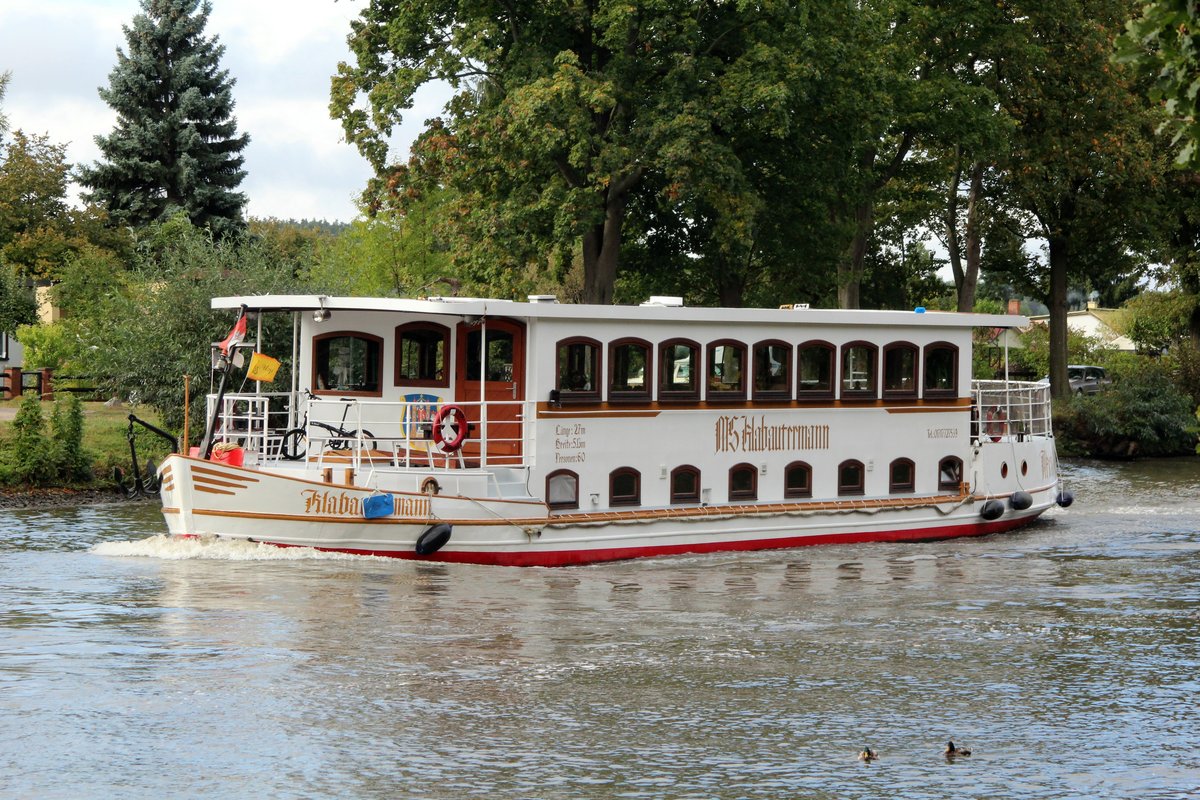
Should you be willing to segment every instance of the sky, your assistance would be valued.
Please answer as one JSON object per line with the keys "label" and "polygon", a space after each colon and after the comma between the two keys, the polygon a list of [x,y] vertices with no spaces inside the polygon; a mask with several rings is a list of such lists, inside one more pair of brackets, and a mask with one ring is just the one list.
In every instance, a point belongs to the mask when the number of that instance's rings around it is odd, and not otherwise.
{"label": "sky", "polygon": [[[344,140],[340,123],[328,118],[329,83],[339,61],[350,59],[346,41],[351,21],[365,6],[366,0],[213,0],[206,32],[226,48],[220,64],[234,80],[235,115],[240,133],[248,133],[252,139],[244,151],[246,176],[239,189],[247,195],[247,216],[348,221],[358,216],[355,201],[371,173],[366,161]],[[100,158],[94,137],[112,132],[117,116],[97,95],[117,61],[117,49],[128,50],[122,29],[142,10],[138,0],[0,0],[0,72],[12,72],[8,89],[0,107],[14,130],[47,135],[53,143],[65,144],[70,164],[91,164]],[[393,157],[403,159],[424,121],[440,113],[445,93],[434,89],[423,92],[392,139]]]}

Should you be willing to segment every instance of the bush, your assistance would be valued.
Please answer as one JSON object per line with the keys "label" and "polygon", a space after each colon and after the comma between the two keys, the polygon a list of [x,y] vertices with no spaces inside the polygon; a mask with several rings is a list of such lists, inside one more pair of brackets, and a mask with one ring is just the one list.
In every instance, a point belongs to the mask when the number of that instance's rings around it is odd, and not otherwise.
{"label": "bush", "polygon": [[22,399],[9,434],[0,444],[0,480],[7,484],[19,484],[35,486],[49,485],[54,479],[56,472],[51,444],[44,431],[45,424],[39,400],[30,394]]}
{"label": "bush", "polygon": [[75,395],[67,395],[56,400],[51,416],[50,423],[52,446],[52,457],[56,474],[59,479],[70,483],[87,482],[92,478],[91,457],[83,448],[83,432],[84,426],[82,404]]}
{"label": "bush", "polygon": [[1195,406],[1189,396],[1172,382],[1169,365],[1146,358],[1114,360],[1110,365],[1113,383],[1106,391],[1062,400],[1056,405],[1054,423],[1064,455],[1083,455],[1104,458],[1122,458],[1184,455],[1196,452],[1198,426]]}

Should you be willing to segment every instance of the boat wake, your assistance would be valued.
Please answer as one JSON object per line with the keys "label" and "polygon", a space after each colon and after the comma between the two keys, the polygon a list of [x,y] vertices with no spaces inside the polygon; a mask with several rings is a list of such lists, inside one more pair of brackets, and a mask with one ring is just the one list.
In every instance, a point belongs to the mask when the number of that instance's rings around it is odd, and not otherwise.
{"label": "boat wake", "polygon": [[278,547],[266,544],[220,538],[211,536],[188,538],[159,534],[143,539],[131,541],[114,541],[98,543],[89,550],[96,555],[123,557],[144,557],[168,560],[277,561],[330,560],[376,560],[380,557],[328,552],[302,547]]}

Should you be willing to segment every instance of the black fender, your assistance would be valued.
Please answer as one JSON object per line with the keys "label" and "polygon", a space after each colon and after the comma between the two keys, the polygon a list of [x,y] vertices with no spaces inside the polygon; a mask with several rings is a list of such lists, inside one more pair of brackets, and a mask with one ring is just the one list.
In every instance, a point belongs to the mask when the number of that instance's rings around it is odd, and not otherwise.
{"label": "black fender", "polygon": [[439,523],[428,528],[418,537],[415,548],[416,554],[420,556],[431,555],[440,549],[449,541],[452,531],[452,526],[445,523]]}
{"label": "black fender", "polygon": [[1009,499],[1009,504],[1012,509],[1018,511],[1027,509],[1033,504],[1033,499],[1031,494],[1022,490],[1018,490],[1011,495]]}
{"label": "black fender", "polygon": [[1005,511],[1003,503],[998,500],[993,499],[985,502],[980,511],[980,516],[985,520],[991,521],[999,518]]}
{"label": "black fender", "polygon": [[1071,506],[1074,500],[1074,497],[1072,492],[1068,490],[1061,490],[1056,497],[1056,501],[1059,506],[1063,508],[1067,508]]}

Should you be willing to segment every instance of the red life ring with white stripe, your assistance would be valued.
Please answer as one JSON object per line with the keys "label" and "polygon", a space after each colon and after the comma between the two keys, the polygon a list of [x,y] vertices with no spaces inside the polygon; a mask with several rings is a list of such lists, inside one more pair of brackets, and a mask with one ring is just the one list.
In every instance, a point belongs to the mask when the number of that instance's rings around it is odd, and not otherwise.
{"label": "red life ring with white stripe", "polygon": [[469,425],[465,412],[460,406],[449,404],[439,408],[435,415],[432,425],[433,440],[445,452],[452,452],[461,448],[466,439]]}
{"label": "red life ring with white stripe", "polygon": [[1008,433],[1007,417],[1003,409],[997,407],[993,407],[987,412],[986,431],[993,442],[999,442],[1003,435]]}

